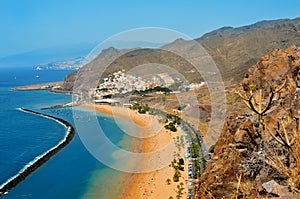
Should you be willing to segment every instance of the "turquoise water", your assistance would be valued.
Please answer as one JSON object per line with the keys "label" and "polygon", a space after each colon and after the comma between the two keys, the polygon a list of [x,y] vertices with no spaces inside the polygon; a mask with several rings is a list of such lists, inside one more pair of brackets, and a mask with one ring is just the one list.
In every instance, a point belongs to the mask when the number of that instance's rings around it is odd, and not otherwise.
{"label": "turquoise water", "polygon": [[[0,68],[0,171],[0,185],[19,171],[29,162],[39,155],[56,145],[65,135],[65,128],[61,125],[52,120],[19,111],[17,107],[23,107],[39,111],[43,107],[69,102],[72,100],[70,95],[64,94],[57,94],[46,91],[11,91],[10,88],[17,86],[54,81],[61,81],[71,71],[37,71],[26,68]],[[74,138],[69,145],[68,145],[9,192],[0,198],[11,199],[25,198],[40,199],[75,199],[84,197],[96,181],[98,186],[102,186],[102,189],[108,192],[117,190],[112,190],[114,185],[105,185],[105,178],[101,184],[101,178],[94,179],[95,175],[104,171],[110,172],[116,175],[122,174],[106,167],[100,163],[89,154],[76,134]],[[98,119],[104,131],[112,142],[116,144],[122,140],[124,134],[112,120],[98,114]],[[74,124],[72,113],[72,109],[57,109],[55,110],[43,110],[42,112],[62,118]],[[38,79],[34,78],[37,74],[41,77]]]}

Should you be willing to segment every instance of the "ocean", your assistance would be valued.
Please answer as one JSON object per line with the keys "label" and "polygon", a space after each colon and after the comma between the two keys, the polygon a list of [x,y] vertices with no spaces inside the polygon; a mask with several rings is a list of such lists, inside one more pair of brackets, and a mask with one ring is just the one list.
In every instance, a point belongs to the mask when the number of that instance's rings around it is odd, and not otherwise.
{"label": "ocean", "polygon": [[[64,138],[66,131],[65,127],[55,121],[35,115],[22,112],[17,108],[22,107],[41,112],[61,118],[73,124],[74,122],[71,108],[61,109],[40,110],[41,108],[72,101],[72,96],[68,94],[59,94],[46,91],[15,91],[9,90],[13,87],[55,81],[61,81],[72,71],[35,71],[30,68],[0,68],[0,184],[4,183],[11,177],[15,175],[25,166],[36,157],[44,153],[51,148],[56,145]],[[53,199],[106,198],[112,199],[117,197],[122,190],[126,174],[109,168],[98,161],[87,151],[76,133],[74,139],[65,147],[44,164],[31,174],[14,188],[0,198],[7,199],[31,198],[34,199]],[[130,141],[126,141],[126,135],[112,119],[102,114],[97,114],[98,119],[104,132],[113,143],[121,147],[123,143],[129,144]],[[40,78],[35,78],[37,74]]]}

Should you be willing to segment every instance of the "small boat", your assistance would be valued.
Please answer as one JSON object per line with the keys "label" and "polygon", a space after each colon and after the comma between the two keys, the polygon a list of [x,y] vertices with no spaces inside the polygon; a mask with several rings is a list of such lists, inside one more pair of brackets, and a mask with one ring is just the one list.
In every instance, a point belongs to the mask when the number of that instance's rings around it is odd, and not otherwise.
{"label": "small boat", "polygon": [[35,78],[37,79],[41,76],[38,75],[36,75]]}

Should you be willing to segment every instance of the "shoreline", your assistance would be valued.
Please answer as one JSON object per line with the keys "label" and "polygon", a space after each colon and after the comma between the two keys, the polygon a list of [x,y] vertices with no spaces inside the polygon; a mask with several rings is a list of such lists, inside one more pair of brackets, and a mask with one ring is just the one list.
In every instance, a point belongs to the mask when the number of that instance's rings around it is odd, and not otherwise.
{"label": "shoreline", "polygon": [[[145,198],[151,199],[149,198],[163,199],[173,195],[174,199],[176,195],[177,186],[180,182],[184,182],[184,192],[182,196],[183,198],[187,196],[187,185],[186,181],[187,173],[187,164],[185,160],[185,170],[179,182],[172,182],[168,185],[166,182],[167,178],[172,179],[174,172],[174,168],[167,166],[172,162],[167,159],[169,158],[173,159],[173,154],[167,154],[159,153],[159,154],[151,157],[149,161],[149,156],[145,155],[139,165],[130,165],[130,163],[135,161],[129,161],[127,167],[137,166],[142,170],[146,170],[149,168],[149,164],[156,164],[158,169],[154,171],[139,173],[125,173],[121,178],[124,183],[119,190],[120,193],[117,198],[120,199]],[[163,148],[167,144],[174,141],[173,140],[177,135],[182,135],[182,131],[172,133],[168,131],[157,121],[158,117],[147,114],[140,114],[133,110],[122,107],[117,107],[106,105],[100,105],[90,104],[82,106],[92,108],[98,111],[110,115],[115,115],[132,121],[139,126],[142,135],[147,137],[142,139],[142,142],[133,143],[134,152],[147,154]],[[93,196],[96,198],[97,190],[94,190]],[[153,131],[157,131],[157,134],[153,135]],[[177,151],[177,148],[172,148],[176,151]],[[100,181],[95,180],[98,184]]]}
{"label": "shoreline", "polygon": [[19,110],[24,112],[33,114],[50,119],[54,120],[59,123],[66,127],[66,134],[64,138],[56,145],[47,151],[40,155],[36,157],[31,161],[27,164],[15,175],[10,178],[0,186],[0,196],[1,196],[5,194],[13,188],[19,183],[24,180],[33,172],[45,163],[52,157],[69,143],[73,138],[75,134],[75,130],[72,125],[68,122],[60,118],[49,115],[31,110],[24,108],[19,108]]}
{"label": "shoreline", "polygon": [[11,90],[16,91],[24,91],[41,90],[49,90],[51,91],[53,87],[57,86],[61,86],[63,85],[63,81],[59,81],[61,82],[50,82],[38,84],[28,85],[15,87],[11,88]]}
{"label": "shoreline", "polygon": [[64,82],[62,81],[58,82],[50,82],[38,84],[29,85],[21,86],[10,88],[10,90],[15,91],[31,91],[46,90],[55,93],[68,94],[72,94],[73,92],[74,91],[70,91],[61,89],[63,85]]}

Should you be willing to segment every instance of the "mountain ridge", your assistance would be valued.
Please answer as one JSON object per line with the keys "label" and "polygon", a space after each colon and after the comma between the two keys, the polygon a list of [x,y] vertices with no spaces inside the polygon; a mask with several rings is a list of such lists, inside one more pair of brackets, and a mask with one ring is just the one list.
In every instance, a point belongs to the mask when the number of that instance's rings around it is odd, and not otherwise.
{"label": "mountain ridge", "polygon": [[48,64],[52,62],[57,62],[64,61],[78,57],[86,56],[92,49],[95,45],[95,43],[85,43],[81,44],[65,45],[49,47],[40,49],[33,50],[15,54],[9,55],[2,57],[0,57],[0,67],[3,66],[29,66],[34,67],[35,65],[39,65]]}
{"label": "mountain ridge", "polygon": [[[224,33],[227,31],[227,33],[230,33],[230,29],[231,30],[237,31],[234,33],[232,31],[232,34],[238,34],[242,32],[247,30],[252,29],[268,28],[273,27],[277,25],[281,25],[288,22],[298,21],[300,18],[300,17],[296,17],[298,18],[291,19],[287,18],[283,19],[269,20],[265,20],[259,21],[253,24],[246,25],[238,27],[226,26],[220,28],[204,34],[204,35],[198,38],[198,39],[208,37],[208,36],[217,34]],[[222,36],[229,36],[224,34],[223,34]]]}
{"label": "mountain ridge", "polygon": [[254,64],[263,54],[265,54],[272,49],[279,48],[284,49],[290,46],[300,46],[300,17],[293,19],[283,19],[267,21],[261,21],[254,24],[235,28],[221,28],[206,34],[196,40],[205,48],[215,61],[221,72],[224,79],[232,79],[236,82],[239,82],[242,78],[242,76],[250,66]]}
{"label": "mountain ridge", "polygon": [[[213,59],[219,69],[224,81],[240,82],[248,68],[255,63],[262,55],[267,53],[269,50],[277,48],[285,49],[290,46],[300,46],[300,17],[294,19],[264,20],[257,23],[236,28],[228,27],[223,27],[205,34],[201,37],[196,39]],[[137,65],[149,63],[164,63],[177,69],[179,73],[183,74],[190,82],[198,82],[203,79],[198,74],[198,77],[185,74],[190,65],[183,60],[177,61],[173,61],[172,54],[162,53],[161,49],[146,50],[142,49],[131,49],[121,50],[113,48],[117,61],[115,60],[109,65],[113,70],[106,67],[106,74],[118,69],[124,69],[129,70]],[[72,81],[67,81],[75,78],[70,76],[84,72],[88,74],[80,74],[84,81],[88,81],[93,84],[91,80],[86,80],[91,76],[95,76],[95,73],[103,73],[96,68],[101,68],[101,60],[107,60],[109,51],[103,50],[96,58],[77,72],[68,76],[65,84],[67,89],[72,89]],[[178,39],[161,47],[162,49],[166,46],[180,48],[182,43],[182,49],[189,42],[182,39]],[[186,53],[195,53],[192,48]],[[97,79],[94,79],[94,86],[97,82]],[[135,51],[134,55],[129,51]],[[137,64],[135,66],[131,63]],[[90,69],[83,69],[86,67]],[[149,57],[151,54],[152,58]]]}

